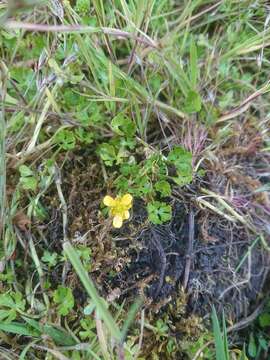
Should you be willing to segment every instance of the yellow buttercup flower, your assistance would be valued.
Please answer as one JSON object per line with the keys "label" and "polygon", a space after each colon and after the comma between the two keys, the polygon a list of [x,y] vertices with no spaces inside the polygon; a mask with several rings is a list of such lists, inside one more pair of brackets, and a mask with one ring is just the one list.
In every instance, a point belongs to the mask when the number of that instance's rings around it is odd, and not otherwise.
{"label": "yellow buttercup flower", "polygon": [[129,211],[128,211],[132,206],[132,202],[133,198],[130,194],[126,194],[122,196],[117,196],[115,199],[108,195],[104,197],[103,201],[104,205],[105,205],[110,208],[110,214],[113,218],[113,226],[116,228],[121,228],[123,221],[129,219],[130,215]]}

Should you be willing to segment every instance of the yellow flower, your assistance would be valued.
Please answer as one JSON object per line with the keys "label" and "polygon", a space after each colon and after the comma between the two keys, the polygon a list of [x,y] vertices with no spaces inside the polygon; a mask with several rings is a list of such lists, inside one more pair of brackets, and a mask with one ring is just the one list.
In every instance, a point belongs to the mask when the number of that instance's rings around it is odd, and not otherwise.
{"label": "yellow flower", "polygon": [[104,205],[105,205],[110,208],[110,214],[113,218],[113,226],[116,228],[121,228],[122,224],[123,224],[123,220],[129,219],[130,214],[128,210],[132,207],[132,202],[133,198],[130,194],[126,194],[122,196],[118,196],[114,199],[110,196],[105,196],[103,200]]}

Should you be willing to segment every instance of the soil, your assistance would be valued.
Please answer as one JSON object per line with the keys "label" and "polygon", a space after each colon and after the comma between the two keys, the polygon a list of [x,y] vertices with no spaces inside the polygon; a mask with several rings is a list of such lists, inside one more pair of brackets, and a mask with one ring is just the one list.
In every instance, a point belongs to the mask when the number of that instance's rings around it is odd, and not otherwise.
{"label": "soil", "polygon": [[[209,316],[212,304],[219,310],[225,309],[227,316],[231,321],[236,322],[245,317],[258,305],[270,267],[270,256],[262,248],[256,236],[239,224],[233,224],[225,219],[205,210],[198,209],[193,201],[192,197],[174,200],[172,221],[165,225],[155,226],[148,224],[144,204],[140,201],[134,202],[132,218],[120,231],[112,230],[110,221],[103,216],[100,210],[100,200],[106,191],[97,183],[102,169],[85,153],[67,160],[63,169],[62,184],[64,195],[68,205],[69,236],[75,244],[82,244],[90,247],[92,254],[91,276],[95,281],[100,293],[110,301],[117,300],[132,303],[138,295],[143,296],[146,308],[159,312],[167,309],[169,304],[174,304],[185,292],[186,312],[202,317]],[[51,203],[52,219],[48,228],[49,248],[60,250],[61,245],[58,239],[62,237],[62,227],[61,212]],[[83,290],[77,284],[74,288],[74,296],[80,298],[80,305],[86,297]]]}

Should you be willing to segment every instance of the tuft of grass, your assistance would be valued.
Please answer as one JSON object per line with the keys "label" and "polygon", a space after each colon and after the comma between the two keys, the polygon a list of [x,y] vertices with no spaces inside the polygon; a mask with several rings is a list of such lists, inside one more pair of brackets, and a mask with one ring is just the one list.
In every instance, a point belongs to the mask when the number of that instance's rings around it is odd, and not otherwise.
{"label": "tuft of grass", "polygon": [[222,327],[221,329],[220,325],[215,308],[213,306],[212,313],[212,321],[214,340],[215,342],[216,360],[230,360],[228,344],[228,340],[227,335],[225,319],[224,313],[223,312],[222,323]]}

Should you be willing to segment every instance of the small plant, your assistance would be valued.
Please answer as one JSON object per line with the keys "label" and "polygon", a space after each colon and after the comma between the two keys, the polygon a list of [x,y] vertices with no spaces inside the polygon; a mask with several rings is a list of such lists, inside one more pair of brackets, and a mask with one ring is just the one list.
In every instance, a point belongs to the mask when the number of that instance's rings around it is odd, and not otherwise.
{"label": "small plant", "polygon": [[[118,192],[123,193],[128,192],[134,196],[142,199],[146,202],[149,220],[155,224],[161,224],[171,219],[172,211],[170,204],[168,202],[168,198],[171,194],[171,189],[173,182],[180,187],[191,183],[193,178],[192,155],[190,152],[179,146],[175,146],[169,153],[167,157],[158,153],[151,154],[148,158],[137,163],[134,156],[122,147],[118,150],[113,144],[103,143],[99,149],[99,154],[106,166],[111,167],[119,164],[119,176],[115,179],[114,183]],[[175,175],[169,175],[170,171]]]}
{"label": "small plant", "polygon": [[147,208],[149,219],[153,224],[161,224],[170,220],[172,215],[172,211],[171,206],[163,202],[155,201],[150,203],[147,206]]}
{"label": "small plant", "polygon": [[81,15],[85,15],[90,12],[90,1],[88,0],[77,0],[76,3],[76,5],[75,10]]}
{"label": "small plant", "polygon": [[249,337],[247,346],[247,350],[248,356],[252,359],[258,359],[262,357],[269,352],[270,348],[270,338],[269,334],[270,326],[270,302],[269,300],[265,307],[263,312],[259,315],[252,327],[251,332],[250,330]]}
{"label": "small plant", "polygon": [[57,310],[60,316],[61,315],[66,316],[71,310],[74,306],[74,300],[72,292],[70,288],[62,287],[64,286],[58,286],[57,290],[54,291],[53,298],[54,303],[58,305]]}
{"label": "small plant", "polygon": [[236,349],[229,350],[227,331],[224,312],[223,311],[222,322],[222,331],[221,329],[215,308],[213,306],[212,313],[212,322],[214,339],[216,355],[216,360],[231,360],[231,355],[229,354],[234,354],[234,356],[237,356],[237,359],[242,360],[248,360],[248,359],[245,353],[245,348],[242,349],[244,350]]}
{"label": "small plant", "polygon": [[21,165],[19,169],[20,175],[20,182],[22,186],[22,188],[26,190],[30,190],[35,191],[37,188],[38,184],[38,180],[34,173],[29,167],[25,165]]}
{"label": "small plant", "polygon": [[19,292],[12,292],[8,293],[5,293],[0,295],[0,322],[10,323],[17,318],[17,314],[19,313],[23,313],[25,309],[26,302],[23,298],[22,294]]}
{"label": "small plant", "polygon": [[58,254],[54,252],[52,253],[51,253],[47,250],[45,250],[43,255],[41,259],[43,262],[48,264],[48,267],[53,267],[57,264],[58,258]]}

